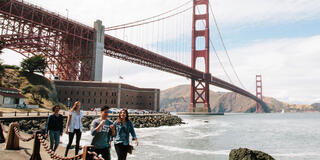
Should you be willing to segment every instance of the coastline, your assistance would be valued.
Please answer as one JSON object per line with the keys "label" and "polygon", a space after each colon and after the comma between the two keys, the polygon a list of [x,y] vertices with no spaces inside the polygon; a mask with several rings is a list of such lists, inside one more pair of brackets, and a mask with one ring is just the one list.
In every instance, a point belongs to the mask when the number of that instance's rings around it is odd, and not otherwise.
{"label": "coastline", "polygon": [[[154,128],[162,126],[170,126],[182,124],[184,123],[180,117],[174,115],[166,114],[158,115],[139,115],[129,116],[134,123],[135,128],[150,128],[148,127]],[[2,160],[25,159],[30,159],[34,143],[34,140],[26,142],[19,140],[19,144],[20,150],[5,150],[6,142],[0,144],[0,156]],[[44,130],[46,123],[46,118],[42,119],[36,120],[26,120],[12,121],[14,122],[18,122],[20,127],[20,135],[23,137],[31,137],[34,130]],[[83,118],[83,126],[84,132],[88,131],[92,120],[99,116],[87,116]],[[65,143],[63,138],[60,136],[60,144],[56,152],[59,156],[64,156],[65,150],[66,148],[63,143]],[[46,152],[42,146],[40,146],[40,154],[42,159],[51,159],[49,154]],[[4,121],[3,126],[5,131],[9,129],[8,125],[12,122]],[[68,155],[69,157],[74,156],[74,149],[70,149]],[[107,118],[113,121],[116,119],[116,116],[111,116]],[[9,133],[4,132],[4,136],[7,142],[8,137],[7,134]],[[49,141],[47,139],[46,143],[49,145]],[[82,150],[79,151],[82,153]],[[65,136],[67,135],[62,135]]]}

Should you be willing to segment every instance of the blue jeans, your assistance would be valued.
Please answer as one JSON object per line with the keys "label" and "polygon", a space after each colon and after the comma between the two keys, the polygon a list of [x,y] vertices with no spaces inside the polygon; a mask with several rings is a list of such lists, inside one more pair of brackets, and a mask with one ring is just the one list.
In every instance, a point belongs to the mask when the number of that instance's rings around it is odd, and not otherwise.
{"label": "blue jeans", "polygon": [[50,142],[50,149],[53,151],[55,151],[57,148],[59,144],[60,138],[60,131],[49,130]]}

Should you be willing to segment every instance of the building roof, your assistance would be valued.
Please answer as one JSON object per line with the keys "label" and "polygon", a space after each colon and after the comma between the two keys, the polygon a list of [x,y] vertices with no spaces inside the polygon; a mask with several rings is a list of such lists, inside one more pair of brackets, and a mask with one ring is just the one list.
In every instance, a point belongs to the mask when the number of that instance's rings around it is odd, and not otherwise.
{"label": "building roof", "polygon": [[18,92],[20,91],[14,88],[10,88],[0,87],[0,92],[4,90],[5,91],[13,91]]}
{"label": "building roof", "polygon": [[[90,87],[109,87],[118,88],[119,84],[120,83],[108,83],[97,81],[75,81],[59,80],[55,80],[54,82],[56,86],[73,86]],[[121,88],[129,89],[140,90],[151,91],[158,90],[160,89],[150,88],[140,88],[136,87],[126,84],[121,84]]]}
{"label": "building roof", "polygon": [[5,96],[3,97],[8,97],[21,98],[25,98],[25,96],[22,96],[24,95],[17,93],[19,94],[12,94],[1,92],[0,91],[0,95]]}
{"label": "building roof", "polygon": [[25,98],[25,96],[23,96],[23,95],[19,93],[19,90],[12,88],[10,88],[0,87],[0,95],[4,96],[5,97],[10,97],[21,98]]}

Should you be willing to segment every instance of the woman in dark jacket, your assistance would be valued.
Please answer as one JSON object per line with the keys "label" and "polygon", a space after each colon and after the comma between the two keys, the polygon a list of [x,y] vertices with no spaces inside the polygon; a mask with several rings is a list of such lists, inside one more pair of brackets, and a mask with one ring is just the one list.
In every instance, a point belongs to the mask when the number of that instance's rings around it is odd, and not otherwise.
{"label": "woman in dark jacket", "polygon": [[55,151],[57,148],[59,144],[60,138],[61,135],[62,137],[63,129],[63,117],[60,113],[59,115],[60,106],[57,105],[53,107],[52,110],[54,113],[49,116],[47,122],[46,129],[46,133],[50,132],[49,133],[50,143],[50,149],[53,151]]}
{"label": "woman in dark jacket", "polygon": [[128,112],[126,109],[122,109],[119,113],[119,117],[118,118],[114,123],[114,124],[116,131],[116,135],[114,139],[114,143],[116,152],[118,157],[118,160],[126,160],[127,154],[130,148],[129,141],[129,133],[131,133],[132,138],[135,142],[138,147],[138,141],[135,132],[133,124],[131,120],[129,120]]}

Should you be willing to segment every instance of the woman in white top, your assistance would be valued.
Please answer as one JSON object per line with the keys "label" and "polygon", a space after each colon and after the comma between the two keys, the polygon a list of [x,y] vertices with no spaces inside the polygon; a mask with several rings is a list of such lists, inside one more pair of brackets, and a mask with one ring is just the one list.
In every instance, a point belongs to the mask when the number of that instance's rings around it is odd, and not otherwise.
{"label": "woman in white top", "polygon": [[67,157],[68,153],[68,151],[70,148],[73,141],[74,135],[75,133],[76,135],[76,140],[75,155],[77,155],[79,151],[79,145],[81,137],[82,131],[82,124],[81,120],[83,117],[83,111],[80,110],[80,105],[82,104],[78,101],[76,101],[71,109],[70,109],[67,121],[65,133],[69,135],[69,140],[65,153],[65,157]]}

